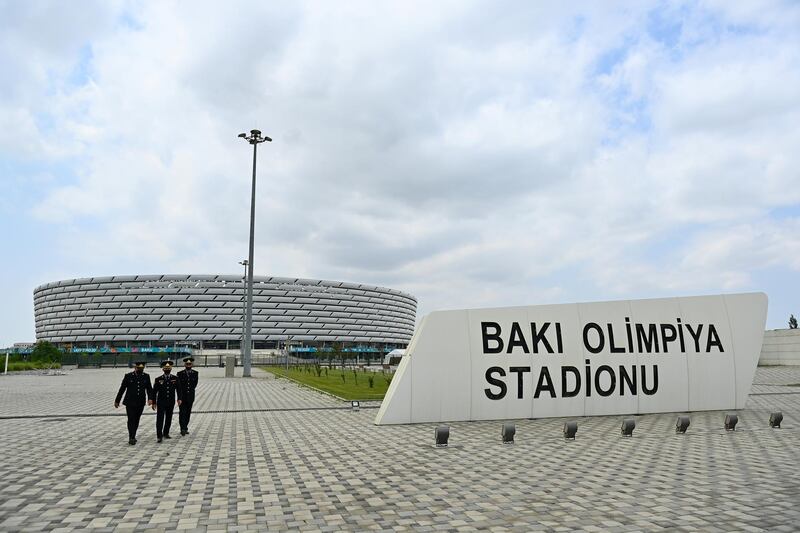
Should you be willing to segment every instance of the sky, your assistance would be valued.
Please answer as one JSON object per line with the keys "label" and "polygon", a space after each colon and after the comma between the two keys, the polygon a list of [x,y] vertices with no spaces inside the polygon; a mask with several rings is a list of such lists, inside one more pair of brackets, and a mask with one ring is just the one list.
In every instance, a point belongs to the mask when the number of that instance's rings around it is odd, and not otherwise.
{"label": "sky", "polygon": [[248,249],[252,148],[236,135],[256,127],[275,140],[259,146],[254,274],[337,280],[389,286],[418,297],[418,317],[435,310],[764,291],[769,297],[767,329],[786,327],[790,313],[800,316],[800,7],[797,1],[551,2],[505,1],[302,2],[0,1],[0,347],[35,339],[32,292],[37,285],[68,278],[137,274],[239,274]]}

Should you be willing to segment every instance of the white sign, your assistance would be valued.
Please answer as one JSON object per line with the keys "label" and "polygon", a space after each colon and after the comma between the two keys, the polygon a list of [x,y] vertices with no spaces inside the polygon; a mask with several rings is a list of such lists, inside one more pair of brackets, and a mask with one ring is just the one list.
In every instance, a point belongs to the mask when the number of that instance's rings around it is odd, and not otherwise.
{"label": "white sign", "polygon": [[423,318],[402,359],[374,422],[380,424],[556,417],[740,409],[745,406],[760,353],[767,312],[767,295],[760,293],[434,312]]}

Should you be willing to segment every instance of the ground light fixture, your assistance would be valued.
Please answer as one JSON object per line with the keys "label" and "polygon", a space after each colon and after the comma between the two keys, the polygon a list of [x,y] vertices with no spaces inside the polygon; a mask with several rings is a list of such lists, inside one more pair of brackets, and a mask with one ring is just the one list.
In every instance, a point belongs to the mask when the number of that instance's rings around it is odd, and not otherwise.
{"label": "ground light fixture", "polygon": [[632,437],[632,434],[636,426],[635,419],[633,418],[627,418],[622,420],[621,427],[621,435],[625,437]]}
{"label": "ground light fixture", "polygon": [[352,411],[356,411],[356,412],[360,410],[360,402],[355,400],[353,401],[351,401],[351,407]]}
{"label": "ground light fixture", "polygon": [[685,434],[690,424],[690,417],[686,415],[680,415],[677,419],[675,429],[676,433]]}
{"label": "ground light fixture", "polygon": [[514,438],[516,430],[514,423],[503,423],[501,431],[502,440],[503,444],[514,444]]}
{"label": "ground light fixture", "polygon": [[565,439],[575,440],[575,436],[578,429],[578,425],[576,421],[569,421],[564,423],[563,432]]}
{"label": "ground light fixture", "polygon": [[438,448],[443,447],[447,447],[449,438],[450,429],[448,425],[440,425],[435,428],[435,446]]}
{"label": "ground light fixture", "polygon": [[724,426],[726,431],[735,431],[735,427],[738,422],[738,416],[734,414],[726,414],[724,422]]}
{"label": "ground light fixture", "polygon": [[778,411],[779,412],[774,412],[770,414],[769,423],[770,427],[775,428],[780,428],[783,417],[782,412]]}

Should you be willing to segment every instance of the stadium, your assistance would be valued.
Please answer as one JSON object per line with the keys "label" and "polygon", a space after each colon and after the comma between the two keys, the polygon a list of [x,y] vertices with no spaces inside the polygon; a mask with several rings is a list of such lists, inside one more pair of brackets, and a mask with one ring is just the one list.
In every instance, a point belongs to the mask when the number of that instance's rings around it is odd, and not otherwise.
{"label": "stadium", "polygon": [[[50,341],[66,352],[105,352],[122,353],[239,351],[243,328],[245,285],[242,277],[231,275],[135,275],[62,280],[41,285],[34,290],[34,310],[37,341]],[[270,352],[290,346],[293,353],[312,353],[334,347],[340,351],[380,355],[408,345],[415,327],[417,301],[415,297],[395,289],[354,283],[308,279],[255,276],[253,284],[253,350]]]}

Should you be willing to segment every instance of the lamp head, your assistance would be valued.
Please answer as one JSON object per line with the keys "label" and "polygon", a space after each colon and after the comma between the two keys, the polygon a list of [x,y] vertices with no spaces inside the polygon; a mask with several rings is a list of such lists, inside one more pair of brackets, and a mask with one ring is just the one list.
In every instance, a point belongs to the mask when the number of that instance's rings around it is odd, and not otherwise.
{"label": "lamp head", "polygon": [[241,133],[237,136],[240,138],[246,138],[246,134],[245,133]]}
{"label": "lamp head", "polygon": [[502,442],[505,444],[514,444],[514,436],[516,431],[514,423],[504,423],[501,430]]}
{"label": "lamp head", "polygon": [[442,447],[447,447],[449,438],[450,429],[448,425],[440,425],[435,428],[435,445],[437,448]]}
{"label": "lamp head", "polygon": [[631,437],[636,425],[634,418],[628,418],[622,420],[621,427],[621,432],[622,436]]}

